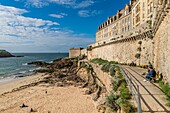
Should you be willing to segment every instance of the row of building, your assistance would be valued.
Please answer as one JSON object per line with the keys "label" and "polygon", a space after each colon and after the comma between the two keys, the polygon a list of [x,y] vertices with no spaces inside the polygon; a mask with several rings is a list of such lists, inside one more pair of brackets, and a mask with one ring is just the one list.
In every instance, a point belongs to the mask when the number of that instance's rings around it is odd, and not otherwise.
{"label": "row of building", "polygon": [[[96,43],[109,39],[112,39],[119,36],[120,35],[125,34],[125,35],[134,29],[135,29],[140,26],[146,23],[151,23],[153,19],[153,13],[154,5],[153,0],[130,0],[130,3],[125,5],[124,9],[120,10],[117,11],[117,14],[110,17],[108,17],[108,19],[100,25],[98,26],[98,30],[96,33]],[[133,32],[130,33],[132,34],[128,34],[128,35],[132,35]],[[123,39],[123,36],[122,37]]]}
{"label": "row of building", "polygon": [[83,54],[87,55],[88,53],[88,51],[86,50],[102,46],[113,42],[131,37],[136,36],[145,32],[150,31],[154,20],[154,7],[153,7],[155,4],[154,0],[130,0],[130,3],[125,5],[125,6],[122,10],[118,10],[116,14],[110,17],[104,22],[98,26],[98,29],[96,33],[96,41],[95,43],[88,46],[87,49],[79,48],[71,48],[70,51],[70,57],[75,57],[81,55],[79,54]]}

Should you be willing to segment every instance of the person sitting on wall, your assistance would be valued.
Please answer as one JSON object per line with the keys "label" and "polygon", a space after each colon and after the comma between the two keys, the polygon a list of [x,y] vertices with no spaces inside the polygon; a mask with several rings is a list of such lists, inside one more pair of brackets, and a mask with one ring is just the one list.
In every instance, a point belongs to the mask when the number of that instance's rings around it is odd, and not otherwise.
{"label": "person sitting on wall", "polygon": [[147,78],[142,81],[148,81],[146,80],[151,81],[153,79],[155,83],[156,71],[152,68],[154,67],[150,66],[148,68],[148,72],[146,76],[144,77]]}

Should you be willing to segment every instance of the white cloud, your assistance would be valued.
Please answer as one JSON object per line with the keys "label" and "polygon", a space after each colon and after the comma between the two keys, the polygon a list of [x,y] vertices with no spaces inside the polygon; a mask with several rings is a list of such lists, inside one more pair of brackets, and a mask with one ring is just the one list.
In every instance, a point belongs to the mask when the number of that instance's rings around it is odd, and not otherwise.
{"label": "white cloud", "polygon": [[86,10],[80,10],[78,13],[79,16],[82,17],[89,17],[98,15],[102,13],[101,11],[93,10],[94,11]]}
{"label": "white cloud", "polygon": [[49,3],[45,0],[27,0],[27,2],[25,4],[26,7],[32,6],[35,7],[40,8],[44,6],[47,6],[48,4]]}
{"label": "white cloud", "polygon": [[6,49],[13,52],[63,52],[68,51],[69,48],[74,47],[85,47],[89,44],[93,43],[95,39],[87,38],[81,38],[84,37],[84,34],[75,34],[74,31],[68,30],[63,29],[59,28],[59,24],[57,22],[53,22],[48,20],[44,20],[35,18],[26,17],[22,16],[22,14],[27,12],[29,12],[24,9],[19,9],[14,7],[4,6],[0,5],[0,49]]}
{"label": "white cloud", "polygon": [[60,5],[64,5],[68,7],[77,8],[85,8],[90,6],[94,4],[96,2],[93,0],[85,0],[81,2],[80,2],[77,0],[14,0],[17,1],[24,1],[25,2],[25,6],[27,7],[32,6],[37,8],[41,8],[41,7],[49,5],[51,3],[59,4]]}
{"label": "white cloud", "polygon": [[66,5],[74,5],[76,2],[76,0],[47,0],[48,2],[52,2],[57,4]]}
{"label": "white cloud", "polygon": [[68,15],[65,13],[61,13],[59,14],[49,14],[49,16],[56,18],[63,18]]}
{"label": "white cloud", "polygon": [[3,14],[5,12],[18,15],[21,14],[29,12],[28,11],[24,9],[20,9],[12,7],[0,5],[0,10]]}
{"label": "white cloud", "polygon": [[88,7],[94,4],[95,2],[91,0],[88,0],[84,1],[80,2],[82,3],[77,4],[74,6],[72,7],[77,8],[83,8]]}

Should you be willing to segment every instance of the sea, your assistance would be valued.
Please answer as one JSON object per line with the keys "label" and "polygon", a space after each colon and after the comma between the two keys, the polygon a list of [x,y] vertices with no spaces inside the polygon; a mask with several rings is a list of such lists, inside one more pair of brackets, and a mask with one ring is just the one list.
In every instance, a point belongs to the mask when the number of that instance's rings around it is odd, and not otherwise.
{"label": "sea", "polygon": [[68,57],[69,54],[67,53],[12,53],[13,55],[18,56],[25,56],[23,57],[16,57],[4,58],[0,58],[0,80],[2,80],[8,78],[15,78],[20,77],[29,76],[33,74],[34,74],[35,71],[33,70],[39,69],[42,67],[38,67],[33,65],[28,65],[26,64],[34,61],[40,61],[51,62],[56,59],[66,57]]}

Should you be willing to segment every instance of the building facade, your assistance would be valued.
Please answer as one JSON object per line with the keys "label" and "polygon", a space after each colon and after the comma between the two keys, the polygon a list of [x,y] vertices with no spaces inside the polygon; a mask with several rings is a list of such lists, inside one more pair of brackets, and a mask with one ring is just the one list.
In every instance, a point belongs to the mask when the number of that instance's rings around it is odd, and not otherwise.
{"label": "building facade", "polygon": [[153,4],[153,0],[133,0],[133,3],[132,0],[131,1],[132,15],[132,28],[134,29],[142,24],[144,24],[149,21],[151,22],[153,19],[152,20],[153,14],[153,7],[154,9]]}
{"label": "building facade", "polygon": [[[97,42],[99,46],[100,45],[107,42],[109,40],[115,40],[128,37],[128,35],[132,35],[133,33],[134,32],[136,33],[137,31],[133,31],[141,27],[146,31],[146,29],[150,29],[151,27],[153,15],[153,0],[130,0],[130,4],[126,4],[124,8],[122,10],[118,10],[116,15],[111,16],[113,17],[108,17],[108,18],[105,22],[98,26],[98,29],[96,33],[96,44]],[[147,28],[146,26],[145,24],[147,24]],[[143,30],[138,31],[140,32]]]}
{"label": "building facade", "polygon": [[108,19],[98,27],[98,31],[96,33],[96,42],[98,42],[110,39],[113,40],[114,40],[114,38],[120,35],[120,34],[128,32],[131,28],[131,13],[130,15],[131,11],[130,5],[128,5],[126,4],[124,8],[125,9],[119,10],[118,9],[117,14],[112,16],[113,17],[108,17]]}

